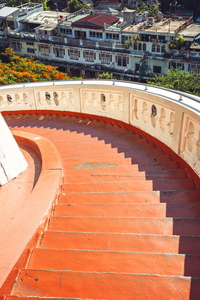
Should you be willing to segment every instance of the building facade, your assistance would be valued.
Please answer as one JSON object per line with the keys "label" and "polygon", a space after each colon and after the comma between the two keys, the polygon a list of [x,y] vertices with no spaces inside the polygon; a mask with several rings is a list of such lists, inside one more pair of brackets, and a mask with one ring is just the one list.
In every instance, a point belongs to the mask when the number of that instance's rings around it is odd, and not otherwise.
{"label": "building facade", "polygon": [[[45,63],[56,65],[63,71],[67,72],[71,77],[96,78],[100,73],[105,72],[113,73],[115,79],[138,80],[144,81],[152,78],[156,74],[165,74],[166,70],[173,67],[182,69],[188,72],[194,71],[198,73],[200,69],[200,49],[197,38],[200,33],[200,25],[194,24],[191,17],[177,17],[169,18],[159,13],[156,18],[148,17],[148,13],[138,13],[134,10],[127,9],[114,15],[102,13],[94,15],[93,11],[81,10],[73,14],[49,11],[47,12],[42,11],[41,6],[32,6],[32,12],[27,8],[20,14],[18,11],[18,23],[14,24],[14,16],[9,15],[9,25],[7,16],[2,24],[1,37],[10,45],[17,54],[24,56],[31,56],[40,60]],[[184,48],[171,50],[170,43],[177,38],[178,34],[185,38]]]}

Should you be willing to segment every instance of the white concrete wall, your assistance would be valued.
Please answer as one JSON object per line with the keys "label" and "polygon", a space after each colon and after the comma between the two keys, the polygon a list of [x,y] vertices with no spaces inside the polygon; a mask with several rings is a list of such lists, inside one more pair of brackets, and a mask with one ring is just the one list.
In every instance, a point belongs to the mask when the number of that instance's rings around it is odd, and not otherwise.
{"label": "white concrete wall", "polygon": [[[136,83],[128,83],[119,81],[105,80],[82,80],[72,81],[47,82],[42,82],[8,86],[4,86],[0,88],[0,111],[27,110],[57,110],[70,111],[103,116],[119,120],[132,125],[146,132],[165,144],[188,163],[200,177],[200,98],[191,95],[147,85]],[[156,115],[152,115],[152,106],[156,107]],[[105,101],[101,100],[104,99],[103,94],[105,97]]]}
{"label": "white concrete wall", "polygon": [[2,185],[14,178],[26,169],[28,165],[17,144],[8,127],[3,118],[1,114],[0,115],[0,185]]}

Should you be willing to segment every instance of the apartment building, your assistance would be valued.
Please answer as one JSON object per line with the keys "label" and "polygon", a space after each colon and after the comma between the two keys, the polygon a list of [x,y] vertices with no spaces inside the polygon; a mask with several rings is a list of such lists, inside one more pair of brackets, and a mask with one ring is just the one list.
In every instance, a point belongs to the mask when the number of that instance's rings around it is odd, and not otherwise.
{"label": "apartment building", "polygon": [[[156,18],[148,17],[148,13],[138,13],[134,10],[126,9],[122,12],[117,14],[94,13],[93,11],[81,10],[72,14],[49,11],[34,11],[19,20],[19,24],[17,28],[8,28],[7,32],[6,39],[17,54],[27,56],[32,56],[46,63],[57,65],[62,70],[67,72],[70,76],[74,76],[86,78],[94,78],[103,72],[108,72],[113,73],[114,77],[118,79],[135,80],[147,80],[151,78],[156,74],[165,74],[166,69],[173,67],[180,68],[188,72],[193,71],[199,72],[200,64],[200,49],[197,37],[200,32],[200,25],[194,24],[192,18],[176,17],[170,18],[164,17],[160,12]],[[181,34],[185,38],[188,51],[181,49],[171,50],[169,45],[177,34]]]}

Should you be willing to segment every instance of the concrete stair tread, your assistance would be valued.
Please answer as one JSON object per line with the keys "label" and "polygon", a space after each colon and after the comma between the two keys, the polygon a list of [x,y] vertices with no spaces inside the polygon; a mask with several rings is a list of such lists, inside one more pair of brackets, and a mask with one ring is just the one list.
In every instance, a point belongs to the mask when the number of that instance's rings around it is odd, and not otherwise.
{"label": "concrete stair tread", "polygon": [[[75,272],[65,271],[61,273],[57,271],[53,271],[49,272],[44,270],[26,270],[22,269],[20,276],[20,284],[16,286],[13,292],[17,295],[27,296],[32,295],[32,291],[37,290],[37,295],[48,295],[50,297],[66,297],[66,290],[68,298],[74,298],[78,297],[85,298],[92,298],[97,299],[97,294],[99,299],[105,299],[105,295],[107,300],[118,300],[122,299],[131,300],[133,299],[133,290],[135,299],[142,299],[145,293],[145,299],[149,300],[159,298],[162,293],[163,299],[172,299],[177,297],[177,289],[179,292],[180,299],[188,299],[190,291],[191,279],[187,277],[179,276],[165,276],[142,274],[141,275],[135,274],[96,273],[88,272]],[[196,287],[194,296],[198,296],[199,288],[198,289],[199,279],[193,279],[193,287]],[[154,282],[156,289],[152,289],[152,282]],[[142,284],[142,290],[137,288]],[[49,284],[45,284],[48,280]]]}
{"label": "concrete stair tread", "polygon": [[133,203],[133,201],[136,203],[160,203],[160,199],[159,194],[157,191],[137,192],[136,191],[132,192],[124,192],[120,191],[122,192],[99,193],[86,193],[78,194],[77,196],[77,193],[71,194],[61,193],[59,196],[59,204],[78,203],[107,203],[109,197],[109,202],[120,203]]}
{"label": "concrete stair tread", "polygon": [[79,232],[53,231],[47,230],[44,234],[43,238],[40,245],[41,248],[63,249],[98,250],[108,250],[119,251],[123,248],[123,251],[139,252],[156,253],[164,253],[199,254],[200,250],[200,237],[183,236],[173,235],[147,234],[125,233],[83,232]]}
{"label": "concrete stair tread", "polygon": [[61,205],[57,204],[54,212],[54,216],[104,216],[113,216],[113,217],[117,216],[122,217],[122,216],[127,217],[131,216],[135,217],[139,216],[145,217],[143,216],[152,217],[166,217],[166,204],[149,204],[145,203],[135,204],[103,204],[67,204]]}
{"label": "concrete stair tread", "polygon": [[66,184],[66,183],[62,185],[62,191],[67,193],[80,192],[78,193],[87,192],[98,192],[127,191],[151,191],[152,189],[152,183],[153,182],[149,181],[138,180],[138,181],[129,182],[125,182],[121,181],[122,182],[108,183],[96,183],[70,184]]}
{"label": "concrete stair tread", "polygon": [[185,258],[185,256],[181,254],[172,254],[129,252],[90,250],[59,250],[51,249],[38,248],[34,249],[28,265],[28,269],[49,270],[63,270],[89,272],[103,272],[126,273],[132,273],[133,269],[136,274],[143,274],[172,275],[180,276],[189,275],[184,273],[190,271],[184,269],[185,259],[188,259],[191,264],[195,265],[189,273],[193,276],[200,275],[200,255],[189,255]]}

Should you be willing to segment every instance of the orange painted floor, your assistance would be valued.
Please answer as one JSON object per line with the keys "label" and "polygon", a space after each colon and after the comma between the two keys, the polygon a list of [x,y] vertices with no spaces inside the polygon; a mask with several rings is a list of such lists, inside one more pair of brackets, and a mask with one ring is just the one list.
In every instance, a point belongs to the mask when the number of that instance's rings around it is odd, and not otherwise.
{"label": "orange painted floor", "polygon": [[16,277],[11,290],[3,295],[7,299],[107,299],[111,300],[156,299],[200,299],[200,194],[193,176],[166,152],[155,144],[155,141],[120,126],[106,122],[63,115],[16,115],[4,116],[11,129],[34,133],[45,137],[54,143],[61,157],[64,175],[61,190],[46,229],[41,235],[39,241],[31,250],[31,254],[24,268],[20,269]]}

